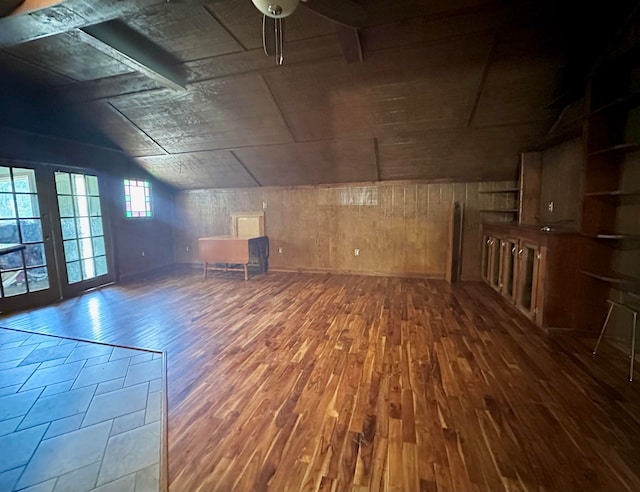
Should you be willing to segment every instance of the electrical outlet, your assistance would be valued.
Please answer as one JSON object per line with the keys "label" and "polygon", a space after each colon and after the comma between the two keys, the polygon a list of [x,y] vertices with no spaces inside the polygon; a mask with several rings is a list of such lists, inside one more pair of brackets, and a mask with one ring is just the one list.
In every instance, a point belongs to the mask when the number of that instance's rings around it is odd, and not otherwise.
{"label": "electrical outlet", "polygon": [[143,250],[141,253],[142,254],[140,255],[144,257],[145,256],[145,252]]}
{"label": "electrical outlet", "polygon": [[190,251],[190,247],[188,246],[186,246],[186,252],[189,252]]}
{"label": "electrical outlet", "polygon": [[355,256],[359,256],[360,254],[360,250],[361,249],[358,248],[354,249],[354,254]]}
{"label": "electrical outlet", "polygon": [[551,200],[548,204],[548,210],[549,212],[553,212],[554,208],[554,202],[552,201]]}
{"label": "electrical outlet", "polygon": [[262,207],[263,209],[267,209],[267,202],[265,201],[262,202]]}
{"label": "electrical outlet", "polygon": [[278,248],[278,253],[281,254],[283,253],[283,248],[281,247]]}

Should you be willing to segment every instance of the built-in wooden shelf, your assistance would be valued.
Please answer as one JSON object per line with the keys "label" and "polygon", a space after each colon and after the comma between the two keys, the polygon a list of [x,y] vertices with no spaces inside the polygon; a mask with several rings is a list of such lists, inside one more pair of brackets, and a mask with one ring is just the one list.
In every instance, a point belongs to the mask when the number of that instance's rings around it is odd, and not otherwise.
{"label": "built-in wooden shelf", "polygon": [[620,273],[621,272],[611,271],[596,272],[585,270],[581,270],[581,273],[587,276],[613,285],[621,290],[628,290],[634,292],[640,292],[640,278],[635,277]]}
{"label": "built-in wooden shelf", "polygon": [[589,156],[594,156],[606,154],[611,153],[623,153],[632,152],[640,149],[640,144],[636,143],[627,143],[625,144],[620,144],[605,148],[589,153]]}
{"label": "built-in wooden shelf", "polygon": [[607,199],[612,198],[616,198],[614,199],[630,196],[640,196],[640,190],[612,190],[609,191],[586,192],[584,196],[590,197]]}
{"label": "built-in wooden shelf", "polygon": [[630,234],[614,232],[601,232],[599,233],[585,233],[582,235],[589,237],[597,239],[610,240],[640,240],[640,235],[636,234]]}
{"label": "built-in wooden shelf", "polygon": [[578,125],[576,121],[571,123],[571,125],[564,128],[544,137],[534,145],[524,150],[526,152],[537,152],[545,150],[549,148],[573,139],[582,136],[583,132],[582,125]]}
{"label": "built-in wooden shelf", "polygon": [[483,194],[497,194],[512,193],[519,192],[519,188],[511,188],[507,189],[496,190],[486,191],[481,191],[478,193]]}
{"label": "built-in wooden shelf", "polygon": [[603,105],[591,111],[588,116],[596,116],[611,110],[626,110],[631,109],[640,105],[640,93],[634,93],[626,96],[621,97]]}
{"label": "built-in wooden shelf", "polygon": [[484,213],[506,213],[504,214],[518,213],[518,209],[482,209],[478,211]]}

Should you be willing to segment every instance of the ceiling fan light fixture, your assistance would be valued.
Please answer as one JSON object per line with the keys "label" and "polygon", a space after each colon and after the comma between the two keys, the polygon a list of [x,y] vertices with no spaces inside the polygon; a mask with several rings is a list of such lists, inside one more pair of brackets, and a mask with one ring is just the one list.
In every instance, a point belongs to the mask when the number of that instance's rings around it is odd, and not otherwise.
{"label": "ceiling fan light fixture", "polygon": [[262,14],[277,19],[289,16],[296,8],[299,3],[299,0],[252,0],[253,3]]}

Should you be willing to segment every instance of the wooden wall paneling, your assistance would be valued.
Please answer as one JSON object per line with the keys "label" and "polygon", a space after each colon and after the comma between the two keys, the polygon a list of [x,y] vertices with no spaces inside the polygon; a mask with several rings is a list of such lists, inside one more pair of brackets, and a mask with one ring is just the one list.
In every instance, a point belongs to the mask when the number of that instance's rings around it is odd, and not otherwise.
{"label": "wooden wall paneling", "polygon": [[41,81],[51,87],[60,88],[75,81],[71,78],[61,74],[53,70],[47,69],[30,61],[22,59],[4,50],[0,50],[0,69],[5,70],[9,72],[20,79],[32,80],[36,79]]}
{"label": "wooden wall paneling", "polygon": [[[228,233],[229,214],[238,211],[261,210],[262,202],[266,202],[265,225],[271,248],[270,267],[274,269],[368,273],[373,274],[443,276],[445,270],[449,207],[454,200],[462,202],[466,208],[464,225],[462,275],[468,279],[477,279],[479,274],[480,221],[483,217],[478,212],[479,203],[489,195],[478,195],[480,189],[513,187],[513,181],[481,183],[408,183],[230,190],[196,190],[180,192],[177,209],[185,208],[184,214],[178,219],[176,245],[197,242],[197,237]],[[197,257],[177,250],[176,261],[197,262]],[[360,249],[360,256],[354,256],[354,248]],[[277,253],[279,246],[284,250],[282,254]]]}
{"label": "wooden wall paneling", "polygon": [[545,107],[556,96],[555,91],[558,84],[557,74],[563,62],[547,36],[541,36],[540,31],[532,27],[523,27],[518,29],[502,31],[498,36],[484,86],[472,125],[481,127],[499,124],[515,123],[525,121],[544,121],[551,125],[554,112]]}
{"label": "wooden wall paneling", "polygon": [[127,24],[132,27],[183,62],[221,55],[240,51],[244,49],[226,30],[222,28],[203,5],[191,5],[183,3],[169,8],[165,5],[154,7],[127,18]]}
{"label": "wooden wall paneling", "polygon": [[[132,156],[156,155],[165,153],[164,149],[161,147],[152,139],[138,128],[116,109],[104,101],[95,101],[97,102],[86,103],[78,106],[79,112],[85,116],[89,120],[99,124],[102,130]],[[159,179],[163,179],[163,175],[156,175]]]}
{"label": "wooden wall paneling", "polygon": [[371,181],[376,179],[374,148],[371,139],[351,140],[336,140],[252,147],[237,149],[233,151],[247,167],[253,176],[264,186],[292,186],[304,184],[320,184]]}
{"label": "wooden wall paneling", "polygon": [[241,188],[257,186],[256,182],[237,159],[229,151],[209,151],[175,155],[140,157],[136,159],[140,165],[159,178],[173,183],[183,189],[222,188]]}
{"label": "wooden wall paneling", "polygon": [[159,91],[149,95],[132,97],[125,96],[112,99],[114,106],[167,150],[172,153],[199,150],[206,150],[243,146],[250,142],[255,145],[291,142],[289,131],[280,119],[277,110],[268,94],[260,77],[251,75],[202,82],[185,93],[176,93],[165,91]]}
{"label": "wooden wall paneling", "polygon": [[475,128],[435,130],[420,134],[398,137],[380,139],[379,146],[382,180],[409,179],[453,179],[463,181],[473,180],[514,179],[517,174],[518,166],[517,156],[522,146],[532,138],[544,132],[544,126],[537,124],[525,124],[517,126],[479,129]]}
{"label": "wooden wall paneling", "polygon": [[364,53],[413,45],[427,46],[437,44],[459,38],[491,32],[505,23],[504,13],[495,8],[495,4],[473,11],[464,9],[446,16],[436,16],[432,17],[422,16],[413,19],[391,22],[390,12],[386,11],[384,23],[362,29],[361,36]]}
{"label": "wooden wall paneling", "polygon": [[[185,69],[188,73],[188,81],[192,83],[217,78],[251,72],[268,72],[285,69],[280,66],[275,66],[274,58],[266,56],[261,45],[243,52],[190,61],[184,64]],[[334,58],[339,59],[342,55],[340,44],[335,34],[286,42],[286,68],[295,65],[308,65],[314,61]]]}
{"label": "wooden wall paneling", "polygon": [[443,277],[446,265],[447,223],[447,214],[453,198],[453,185],[449,183],[441,184],[428,184],[428,214],[427,223],[428,231],[426,249],[426,254],[427,260],[426,271]]}
{"label": "wooden wall paneling", "polygon": [[307,67],[291,67],[268,73],[266,77],[277,101],[298,140],[313,140],[348,135],[353,137],[390,135],[400,131],[418,132],[435,128],[459,126],[465,122],[470,94],[476,89],[477,72],[481,71],[487,37],[472,37],[454,43],[422,48],[377,52],[367,57],[367,64],[346,64],[340,60],[330,60]]}
{"label": "wooden wall paneling", "polygon": [[542,152],[527,152],[521,154],[519,188],[520,202],[518,219],[520,224],[538,224],[539,220],[542,172]]}
{"label": "wooden wall paneling", "polygon": [[6,51],[20,58],[27,59],[49,70],[66,76],[78,81],[84,81],[124,74],[133,70],[129,67],[108,56],[91,46],[81,42],[71,33],[65,33],[6,48]]}
{"label": "wooden wall paneling", "polygon": [[[577,138],[542,151],[542,168],[539,217],[541,223],[559,223],[576,226],[580,223],[580,196],[582,189],[582,172],[584,160],[582,138]],[[553,210],[549,211],[549,205],[553,201]]]}
{"label": "wooden wall paneling", "polygon": [[465,183],[466,193],[464,199],[457,198],[463,203],[464,209],[463,234],[462,241],[462,253],[461,276],[461,280],[479,280],[481,277],[480,273],[481,255],[481,243],[482,235],[481,231],[482,215],[479,211],[480,209],[480,196],[479,192],[481,183],[477,182]]}

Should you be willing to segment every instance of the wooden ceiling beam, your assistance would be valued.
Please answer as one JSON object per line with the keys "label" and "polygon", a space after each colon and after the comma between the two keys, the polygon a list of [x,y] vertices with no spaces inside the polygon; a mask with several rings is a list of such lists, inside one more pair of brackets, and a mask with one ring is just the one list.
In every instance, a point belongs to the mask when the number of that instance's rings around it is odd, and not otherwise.
{"label": "wooden ceiling beam", "polygon": [[85,0],[25,0],[24,5],[17,9],[7,16],[0,18],[0,48],[19,44],[49,36],[63,33],[87,26],[118,18],[122,18],[154,6],[162,5],[166,8],[179,8],[184,4],[208,4],[218,0],[179,0],[170,2],[166,0],[102,0],[98,3]]}
{"label": "wooden ceiling beam", "polygon": [[155,46],[121,21],[115,20],[75,30],[74,34],[79,39],[136,71],[141,73],[163,86],[175,90],[184,90],[186,86],[186,81],[182,73],[166,60],[161,58],[161,54]]}
{"label": "wooden ceiling beam", "polygon": [[336,32],[345,58],[347,63],[362,62],[363,60],[363,52],[361,44],[359,29],[337,24],[336,27]]}
{"label": "wooden ceiling beam", "polygon": [[[265,56],[262,47],[243,52],[224,55],[184,63],[179,67],[187,73],[188,85],[205,83],[212,80],[251,73],[259,73],[263,74],[323,60],[341,57],[340,46],[335,36],[331,35],[291,42],[287,46],[287,67],[275,67],[272,58]],[[70,102],[80,102],[105,99],[160,90],[157,83],[137,73],[130,73],[98,80],[81,82],[60,87],[55,93],[64,100]]]}

